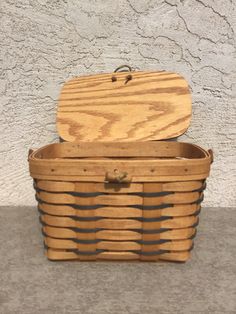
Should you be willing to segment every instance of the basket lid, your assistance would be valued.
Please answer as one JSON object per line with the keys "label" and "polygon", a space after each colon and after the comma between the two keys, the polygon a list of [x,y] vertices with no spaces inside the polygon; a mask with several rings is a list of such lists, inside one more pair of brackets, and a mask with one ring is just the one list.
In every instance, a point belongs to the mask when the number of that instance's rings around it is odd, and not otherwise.
{"label": "basket lid", "polygon": [[177,137],[185,132],[190,124],[191,114],[191,101],[190,92],[186,80],[178,74],[169,72],[146,72],[133,71],[129,72],[121,72],[80,77],[75,78],[65,83],[60,94],[57,116],[57,128],[59,135],[63,140],[71,142],[82,141],[137,141],[160,140]]}

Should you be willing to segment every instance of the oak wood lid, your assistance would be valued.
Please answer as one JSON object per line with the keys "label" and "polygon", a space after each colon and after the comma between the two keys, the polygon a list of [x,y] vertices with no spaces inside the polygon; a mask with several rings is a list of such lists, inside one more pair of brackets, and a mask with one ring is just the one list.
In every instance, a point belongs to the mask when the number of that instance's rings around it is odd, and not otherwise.
{"label": "oak wood lid", "polygon": [[176,137],[184,133],[187,129],[190,123],[191,115],[191,99],[188,85],[185,79],[176,73],[166,72],[138,72],[122,72],[79,77],[73,79],[65,83],[60,94],[57,116],[57,128],[59,136],[64,140],[69,142],[86,141],[143,141],[167,139]]}

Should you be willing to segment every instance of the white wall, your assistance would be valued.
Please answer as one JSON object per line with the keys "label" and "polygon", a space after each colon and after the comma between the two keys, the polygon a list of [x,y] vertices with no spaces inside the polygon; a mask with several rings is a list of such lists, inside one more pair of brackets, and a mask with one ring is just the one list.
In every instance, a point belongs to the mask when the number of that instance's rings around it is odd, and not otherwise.
{"label": "white wall", "polygon": [[32,182],[28,174],[27,155],[28,149],[57,141],[55,126],[55,112],[60,89],[64,81],[76,75],[111,71],[120,64],[127,63],[137,69],[148,70],[163,70],[177,71],[186,77],[192,89],[193,97],[193,120],[188,133],[180,139],[214,149],[215,157],[204,205],[217,206],[236,206],[235,190],[236,146],[235,74],[236,64],[234,29],[235,14],[233,10],[233,1],[227,0],[175,0],[155,1],[123,0],[59,1],[1,0],[0,5],[0,165],[0,205],[28,205],[35,204]]}

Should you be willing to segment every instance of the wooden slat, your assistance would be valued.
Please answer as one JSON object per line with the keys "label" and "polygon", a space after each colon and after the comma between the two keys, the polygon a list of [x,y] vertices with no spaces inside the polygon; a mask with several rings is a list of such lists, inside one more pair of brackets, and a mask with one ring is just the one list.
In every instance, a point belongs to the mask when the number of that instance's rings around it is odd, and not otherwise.
{"label": "wooden slat", "polygon": [[[129,230],[101,230],[96,233],[97,239],[103,240],[118,241],[126,241],[137,240],[141,240],[142,238],[142,237],[141,233]],[[77,232],[77,239],[78,237],[79,236]]]}
{"label": "wooden slat", "polygon": [[116,143],[110,142],[105,143],[103,142],[89,142],[71,143],[67,142],[50,144],[43,147],[35,151],[30,154],[30,159],[36,159],[41,158],[45,159],[58,158],[94,158],[98,157],[133,158],[137,157],[144,158],[174,158],[178,157],[185,158],[198,158],[211,157],[211,154],[195,144],[171,141],[152,141],[150,142],[114,142]]}
{"label": "wooden slat", "polygon": [[152,193],[164,191],[165,192],[188,192],[196,190],[201,188],[203,185],[202,181],[184,181],[180,182],[173,182],[153,183],[145,183],[143,192],[146,193]]}
{"label": "wooden slat", "polygon": [[[104,181],[107,172],[113,172],[117,169],[121,172],[127,172],[129,176],[155,176],[153,177],[162,176],[176,176],[180,175],[184,176],[202,174],[208,173],[210,164],[203,159],[201,160],[175,160],[171,161],[165,160],[151,160],[148,159],[144,160],[130,160],[126,161],[112,160],[102,160],[94,161],[78,160],[69,162],[65,160],[39,161],[33,160],[30,164],[30,170],[32,175],[36,174],[58,176],[84,176],[88,177],[97,176],[104,176]],[[89,181],[93,181],[92,177]]]}
{"label": "wooden slat", "polygon": [[[175,229],[153,234],[142,234],[138,232],[129,230],[102,230],[96,232],[96,239],[100,240],[123,241],[139,240],[150,241],[155,241],[163,239],[166,240],[180,240],[187,239],[191,237],[196,233],[196,228],[189,228]],[[49,226],[44,226],[43,229],[44,232],[47,236],[60,239],[71,239],[71,238],[83,240],[93,240],[94,238],[93,233],[79,233],[67,228],[61,228]]]}
{"label": "wooden slat", "polygon": [[170,228],[174,229],[191,227],[198,222],[198,218],[194,216],[178,217],[161,221],[149,222],[142,222],[132,219],[103,219],[96,221],[77,221],[71,218],[67,217],[63,217],[51,216],[46,214],[41,216],[41,218],[44,223],[51,226],[60,227],[67,227],[85,229],[116,229],[124,230],[135,229],[156,230],[162,228]]}
{"label": "wooden slat", "polygon": [[185,251],[181,252],[175,252],[165,253],[160,255],[148,256],[142,256],[139,258],[143,261],[164,261],[181,262],[185,262],[190,259],[191,253],[188,251]]}
{"label": "wooden slat", "polygon": [[[143,205],[143,196],[120,194],[118,195],[114,194],[100,195],[92,197],[82,197],[74,196],[70,194],[56,193],[52,193],[46,192],[40,191],[42,192],[37,192],[37,196],[41,201],[46,202],[52,204],[73,204],[85,206],[96,205],[110,205],[114,206]],[[200,197],[200,192],[188,192],[184,193],[176,192],[177,193],[162,196],[152,197],[145,197],[145,206],[157,206],[163,204],[186,204],[196,202]]]}
{"label": "wooden slat", "polygon": [[128,252],[106,252],[95,255],[77,255],[76,253],[72,252],[67,252],[63,250],[48,249],[45,253],[49,260],[97,260],[101,259],[101,260],[105,259],[112,260],[137,260],[139,259],[139,255],[134,253]]}
{"label": "wooden slat", "polygon": [[191,100],[187,83],[182,77],[177,74],[167,72],[166,75],[160,75],[160,72],[132,72],[132,79],[125,84],[127,73],[116,73],[117,81],[112,82],[111,79],[112,74],[103,75],[95,75],[88,77],[80,77],[66,83],[63,88],[60,96],[57,117],[57,127],[59,135],[65,140],[71,142],[78,141],[121,141],[154,140],[175,137],[185,132],[189,124],[191,115]]}
{"label": "wooden slat", "polygon": [[196,228],[190,227],[183,227],[185,228],[174,229],[166,231],[159,233],[143,233],[142,238],[145,241],[154,241],[162,239],[165,240],[179,240],[188,239],[195,235],[196,231]]}
{"label": "wooden slat", "polygon": [[151,183],[145,184],[145,191],[141,183],[124,184],[120,183],[106,183],[94,183],[90,182],[86,183],[80,182],[69,182],[38,180],[36,184],[37,188],[50,192],[72,192],[91,193],[91,191],[103,193],[118,193],[116,194],[125,193],[138,193],[143,192],[148,193],[163,192],[161,191],[169,192],[184,192],[193,191],[201,188],[203,184],[201,181],[193,181],[158,183]]}
{"label": "wooden slat", "polygon": [[77,183],[71,182],[51,181],[39,180],[36,184],[36,186],[40,189],[50,192],[72,192],[91,193],[91,191],[103,193],[118,193],[116,194],[125,193],[137,193],[142,191],[142,184],[135,184],[135,183],[131,185],[129,184],[115,183],[117,184],[107,183],[97,183],[89,182],[85,184],[82,182],[75,182]]}
{"label": "wooden slat", "polygon": [[[205,180],[209,175],[209,170],[203,173],[191,175],[169,175],[147,176],[149,175],[144,176],[140,175],[141,176],[136,176],[136,175],[132,177],[132,183],[136,183],[151,182],[149,183],[158,182],[165,182],[163,181],[170,182],[190,181],[201,180]],[[82,175],[84,176],[72,175],[51,175],[39,174],[31,172],[31,176],[35,179],[43,180],[47,180],[58,181],[58,180],[65,181],[78,182],[76,181],[84,182],[88,182],[95,181],[93,182],[104,183],[105,178],[104,174],[99,176],[90,176]]]}
{"label": "wooden slat", "polygon": [[114,218],[143,218],[141,217],[150,218],[157,218],[163,216],[169,216],[173,217],[193,215],[200,209],[200,204],[186,204],[176,205],[162,209],[153,210],[145,210],[144,212],[140,209],[136,208],[124,207],[104,207],[93,210],[89,209],[90,210],[81,209],[83,210],[75,209],[71,206],[61,205],[55,205],[47,204],[41,203],[43,204],[39,204],[39,209],[46,213],[50,215],[64,216],[87,217],[95,216],[99,217]]}
{"label": "wooden slat", "polygon": [[129,252],[106,252],[100,253],[94,256],[87,255],[77,255],[76,253],[72,252],[66,252],[62,250],[48,249],[46,252],[46,256],[51,260],[133,260],[154,261],[162,260],[171,261],[183,262],[187,261],[190,257],[190,251],[176,252],[164,253],[164,254],[153,256],[144,256],[140,257],[140,255],[135,253]]}
{"label": "wooden slat", "polygon": [[186,239],[188,240],[183,240],[171,241],[160,244],[142,245],[142,252],[151,252],[161,250],[168,250],[177,252],[178,251],[183,251],[190,250],[193,244],[193,241],[190,239]]}
{"label": "wooden slat", "polygon": [[39,204],[39,208],[45,213],[52,215],[63,216],[87,217],[96,216],[100,217],[115,218],[141,217],[142,213],[141,210],[135,208],[125,207],[104,207],[93,210],[89,209],[90,210],[83,209],[81,210],[72,208],[74,207],[57,205],[45,204]]}
{"label": "wooden slat", "polygon": [[46,237],[44,240],[47,247],[54,249],[75,249],[80,251],[84,251],[91,252],[97,249],[99,250],[118,251],[127,251],[142,250],[142,252],[154,252],[159,250],[163,250],[182,251],[188,250],[192,247],[193,241],[189,239],[185,240],[181,240],[169,241],[164,243],[158,244],[140,244],[134,241],[101,241],[97,243],[86,244],[84,243],[77,243],[72,240],[57,239]]}
{"label": "wooden slat", "polygon": [[37,197],[41,200],[52,204],[74,204],[86,206],[99,204],[104,205],[111,205],[115,206],[116,205],[120,206],[125,205],[141,205],[142,203],[142,198],[141,196],[133,195],[114,195],[110,194],[106,195],[101,195],[94,197],[79,197],[68,194],[59,194],[44,192],[43,191],[37,193]]}

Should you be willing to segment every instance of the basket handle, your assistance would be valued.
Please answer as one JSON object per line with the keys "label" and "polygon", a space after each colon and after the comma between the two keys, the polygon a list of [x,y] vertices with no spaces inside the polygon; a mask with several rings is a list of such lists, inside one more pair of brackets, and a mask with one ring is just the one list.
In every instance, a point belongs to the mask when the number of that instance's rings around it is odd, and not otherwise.
{"label": "basket handle", "polygon": [[105,183],[130,183],[132,179],[131,178],[128,174],[127,172],[123,172],[118,170],[119,169],[114,169],[114,171],[110,171],[106,173],[105,178]]}
{"label": "basket handle", "polygon": [[[132,68],[128,65],[121,65],[115,69],[114,72],[114,73],[119,72],[131,72],[132,70]],[[127,69],[124,69],[125,68]],[[124,70],[121,70],[122,69]]]}
{"label": "basket handle", "polygon": [[[131,72],[132,70],[132,68],[128,65],[122,65],[118,67],[114,70],[114,72],[112,73],[123,72]],[[133,75],[129,74],[126,76],[125,83],[126,85],[131,79],[132,81],[132,76]],[[111,80],[112,82],[116,82],[117,80],[117,78],[114,74],[112,75]]]}
{"label": "basket handle", "polygon": [[28,154],[28,161],[33,153],[34,153],[35,149],[29,149]]}
{"label": "basket handle", "polygon": [[213,163],[214,160],[214,156],[213,151],[214,150],[210,149],[209,148],[208,153],[211,159],[211,163]]}

